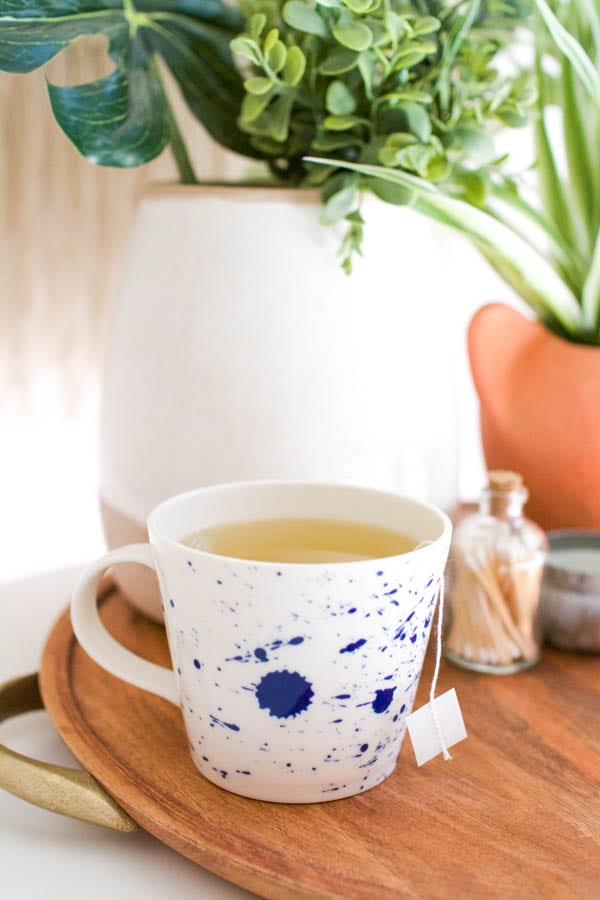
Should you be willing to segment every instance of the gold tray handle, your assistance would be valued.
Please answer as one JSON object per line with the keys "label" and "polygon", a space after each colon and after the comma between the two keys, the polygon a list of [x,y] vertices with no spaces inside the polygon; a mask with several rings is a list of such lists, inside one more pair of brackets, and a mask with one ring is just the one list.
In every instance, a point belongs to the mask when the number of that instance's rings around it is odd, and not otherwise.
{"label": "gold tray handle", "polygon": [[[134,831],[139,827],[89,773],[32,759],[9,749],[0,744],[0,787],[35,805],[66,816],[106,826],[124,832]],[[43,709],[43,702],[40,694],[37,674],[31,674],[8,682],[0,687],[0,722],[27,712]]]}

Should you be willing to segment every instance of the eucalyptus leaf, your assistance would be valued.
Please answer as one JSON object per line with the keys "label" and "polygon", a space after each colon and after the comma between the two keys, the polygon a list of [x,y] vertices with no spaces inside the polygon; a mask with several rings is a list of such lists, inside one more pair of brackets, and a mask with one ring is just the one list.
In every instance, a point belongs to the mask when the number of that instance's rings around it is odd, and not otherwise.
{"label": "eucalyptus leaf", "polygon": [[347,49],[337,48],[328,54],[319,67],[319,73],[324,75],[335,76],[340,75],[352,70],[357,65],[359,58],[359,54]]}
{"label": "eucalyptus leaf", "polygon": [[270,47],[266,55],[267,62],[273,72],[278,73],[284,68],[287,56],[287,49],[281,40],[276,40]]}
{"label": "eucalyptus leaf", "polygon": [[[273,46],[278,42],[280,33],[278,28],[272,28],[268,33],[265,38],[263,45],[263,54],[268,55]],[[266,25],[266,18],[263,14],[263,16]]]}
{"label": "eucalyptus leaf", "polygon": [[248,30],[251,37],[254,41],[258,41],[262,34],[267,23],[267,16],[263,13],[256,13],[249,19],[249,26]]}
{"label": "eucalyptus leaf", "polygon": [[320,220],[322,224],[335,224],[343,219],[354,209],[356,200],[356,193],[355,180],[350,178],[350,183],[348,184],[335,194],[327,201],[320,214]]}
{"label": "eucalyptus leaf", "polygon": [[248,79],[244,82],[244,86],[247,92],[252,95],[263,95],[272,88],[273,84],[270,78],[255,76]]}
{"label": "eucalyptus leaf", "polygon": [[339,24],[333,27],[332,31],[335,38],[340,44],[348,49],[360,52],[366,50],[371,44],[373,40],[373,36],[371,30],[365,25],[359,22],[350,22],[345,24]]}
{"label": "eucalyptus leaf", "polygon": [[413,34],[415,37],[430,34],[439,31],[441,27],[441,20],[433,16],[426,16],[416,21],[413,27]]}
{"label": "eucalyptus leaf", "polygon": [[287,52],[287,56],[282,76],[285,83],[290,86],[295,86],[299,84],[304,74],[306,67],[306,58],[302,50],[296,46],[291,46]]}
{"label": "eucalyptus leaf", "polygon": [[231,40],[230,47],[233,53],[246,59],[258,65],[262,63],[260,51],[255,41],[242,37]]}
{"label": "eucalyptus leaf", "polygon": [[240,122],[249,126],[264,112],[274,95],[274,88],[271,92],[260,95],[247,94],[242,103],[240,114]]}
{"label": "eucalyptus leaf", "polygon": [[357,116],[347,115],[331,115],[326,117],[323,124],[326,129],[334,131],[342,131],[350,129],[360,124],[365,124],[366,121]]}
{"label": "eucalyptus leaf", "polygon": [[420,44],[409,44],[401,49],[394,55],[393,66],[394,71],[398,71],[411,68],[424,60],[425,58],[436,50],[436,45],[424,42]]}
{"label": "eucalyptus leaf", "polygon": [[300,0],[289,0],[283,7],[282,14],[283,18],[287,25],[302,32],[323,37],[327,36],[327,26],[317,10]]}
{"label": "eucalyptus leaf", "polygon": [[358,14],[363,14],[371,8],[372,4],[372,0],[344,0],[344,5],[354,12]]}
{"label": "eucalyptus leaf", "polygon": [[326,97],[326,107],[328,112],[336,116],[342,116],[351,115],[356,110],[356,100],[354,96],[347,86],[341,81],[337,80],[331,82],[327,90]]}

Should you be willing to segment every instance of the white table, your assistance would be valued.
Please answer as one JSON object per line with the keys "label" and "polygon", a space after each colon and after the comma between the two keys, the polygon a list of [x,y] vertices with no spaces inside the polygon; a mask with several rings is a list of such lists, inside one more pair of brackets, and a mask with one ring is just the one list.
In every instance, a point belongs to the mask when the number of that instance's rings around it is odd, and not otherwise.
{"label": "white table", "polygon": [[[126,834],[66,818],[32,806],[0,789],[0,895],[7,900],[119,900],[166,900],[222,900],[237,900],[254,896],[198,867],[142,831]],[[0,585],[0,683],[38,669],[45,640],[53,624],[65,607],[79,569],[69,569]],[[54,730],[47,715],[40,711],[7,721],[0,726],[0,741],[15,750],[37,758],[64,765],[77,764]]]}

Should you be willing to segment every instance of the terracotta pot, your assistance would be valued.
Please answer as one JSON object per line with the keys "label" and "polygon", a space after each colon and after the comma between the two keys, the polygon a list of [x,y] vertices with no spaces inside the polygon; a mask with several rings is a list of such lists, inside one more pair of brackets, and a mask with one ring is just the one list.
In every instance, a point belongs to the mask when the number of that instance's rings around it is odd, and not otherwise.
{"label": "terracotta pot", "polygon": [[485,459],[488,468],[509,468],[521,473],[530,492],[526,514],[547,529],[576,527],[600,529],[600,351],[593,347],[574,344],[553,335],[541,323],[527,319],[513,309],[501,304],[491,304],[478,311],[471,322],[468,335],[470,364],[481,407],[481,428]]}

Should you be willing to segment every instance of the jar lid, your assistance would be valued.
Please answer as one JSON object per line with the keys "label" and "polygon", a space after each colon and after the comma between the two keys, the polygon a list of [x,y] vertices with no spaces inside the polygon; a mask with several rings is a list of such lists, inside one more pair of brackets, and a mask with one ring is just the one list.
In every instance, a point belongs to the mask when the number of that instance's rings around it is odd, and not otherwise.
{"label": "jar lid", "polygon": [[600,602],[600,531],[571,529],[548,532],[549,552],[546,561],[544,578],[555,586],[597,597]]}
{"label": "jar lid", "polygon": [[523,479],[520,474],[509,470],[492,470],[488,472],[488,488],[492,491],[504,492],[520,490],[523,486]]}

